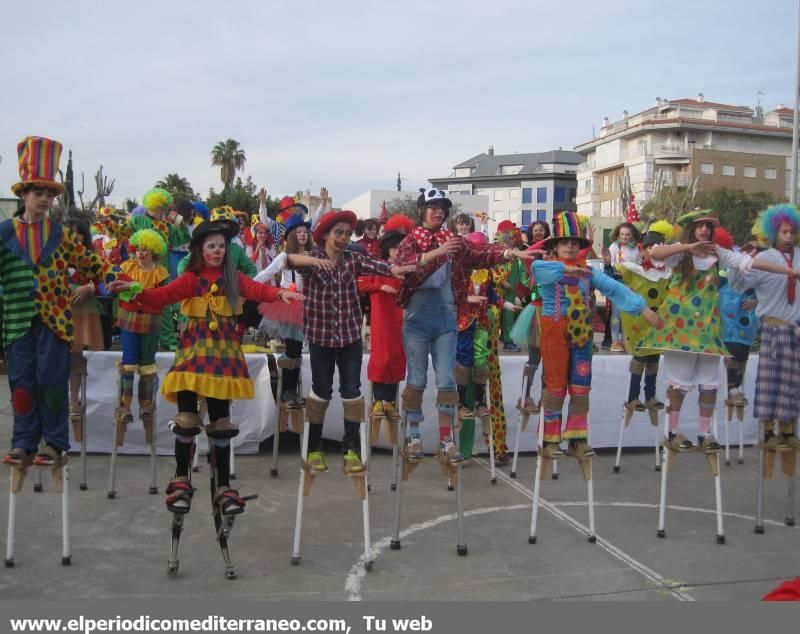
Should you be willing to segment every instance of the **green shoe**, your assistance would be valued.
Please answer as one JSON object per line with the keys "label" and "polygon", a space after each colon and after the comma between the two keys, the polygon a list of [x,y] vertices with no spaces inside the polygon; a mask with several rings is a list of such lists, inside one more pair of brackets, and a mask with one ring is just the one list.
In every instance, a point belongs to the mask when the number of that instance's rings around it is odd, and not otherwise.
{"label": "green shoe", "polygon": [[362,473],[365,469],[358,453],[351,449],[346,452],[343,457],[343,471],[346,475]]}
{"label": "green shoe", "polygon": [[322,473],[328,471],[328,467],[326,463],[324,453],[321,451],[313,451],[308,453],[307,458],[307,462],[313,471]]}

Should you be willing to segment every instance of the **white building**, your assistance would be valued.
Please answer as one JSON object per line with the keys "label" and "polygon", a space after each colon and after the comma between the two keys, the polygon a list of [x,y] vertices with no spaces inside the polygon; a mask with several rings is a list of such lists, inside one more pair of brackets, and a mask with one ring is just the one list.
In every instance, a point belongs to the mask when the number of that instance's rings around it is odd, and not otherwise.
{"label": "white building", "polygon": [[789,198],[793,110],[781,106],[765,115],[748,107],[708,102],[700,92],[696,99],[669,100],[658,98],[653,106],[631,116],[624,110],[622,119],[612,123],[606,116],[596,137],[574,148],[587,157],[578,167],[577,211],[581,214],[619,219],[625,216],[626,210],[622,209],[619,181],[627,167],[636,201],[639,208],[652,197],[657,177],[665,184],[686,187],[698,177],[698,189],[711,190],[721,187],[743,190],[748,193],[769,192],[779,199]]}

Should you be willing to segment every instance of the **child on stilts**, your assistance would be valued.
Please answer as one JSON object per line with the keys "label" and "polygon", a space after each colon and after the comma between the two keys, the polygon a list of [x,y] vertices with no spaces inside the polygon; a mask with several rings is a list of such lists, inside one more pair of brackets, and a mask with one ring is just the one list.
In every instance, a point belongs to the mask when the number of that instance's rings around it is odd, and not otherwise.
{"label": "child on stilts", "polygon": [[[213,443],[216,457],[217,476],[214,508],[222,515],[238,514],[244,510],[245,501],[229,486],[230,464],[229,442],[239,431],[230,418],[231,400],[253,398],[254,390],[236,331],[236,316],[241,313],[242,298],[258,301],[289,301],[302,299],[301,295],[286,290],[258,284],[240,272],[234,271],[227,249],[230,239],[227,226],[205,221],[193,230],[189,259],[185,272],[167,286],[143,290],[130,300],[140,310],[153,311],[180,301],[181,313],[189,319],[182,333],[173,366],[164,378],[161,391],[167,401],[177,403],[179,412],[174,417],[176,472],[167,489],[166,505],[174,513],[188,513],[194,491],[190,483],[189,474],[193,436],[199,433],[202,423],[198,415],[198,397],[206,397],[209,421],[205,432]],[[137,291],[130,282],[117,282],[109,286],[112,292]]]}

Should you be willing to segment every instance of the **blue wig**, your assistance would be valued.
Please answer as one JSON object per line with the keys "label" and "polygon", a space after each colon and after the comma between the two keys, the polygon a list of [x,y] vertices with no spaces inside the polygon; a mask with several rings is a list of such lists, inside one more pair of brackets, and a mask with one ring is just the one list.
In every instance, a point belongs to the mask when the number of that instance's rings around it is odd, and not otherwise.
{"label": "blue wig", "polygon": [[208,207],[204,203],[197,201],[193,201],[192,205],[195,210],[196,214],[202,217],[205,221],[209,220],[210,212]]}

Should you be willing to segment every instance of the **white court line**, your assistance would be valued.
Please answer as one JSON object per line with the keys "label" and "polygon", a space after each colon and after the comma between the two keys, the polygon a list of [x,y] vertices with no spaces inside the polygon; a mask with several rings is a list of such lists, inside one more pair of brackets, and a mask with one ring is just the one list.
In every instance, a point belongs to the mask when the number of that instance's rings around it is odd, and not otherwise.
{"label": "white court line", "polygon": [[[627,502],[595,502],[595,506],[617,507],[640,508],[655,509],[659,508],[659,504]],[[666,509],[684,512],[692,512],[708,514],[716,514],[716,510],[712,509],[697,507],[690,507],[678,505],[667,505]],[[756,518],[753,516],[732,512],[723,512],[723,516],[730,517],[736,519],[747,520],[755,522]],[[789,529],[800,530],[800,525],[788,526],[783,522],[764,518],[763,523],[781,527]],[[580,501],[567,501],[563,502],[555,502],[550,504],[557,507],[580,506],[585,506],[589,503]]]}
{"label": "white court line", "polygon": [[[597,535],[596,544],[611,555],[652,582],[668,590],[672,596],[681,601],[694,601],[695,599],[683,589],[684,584],[674,581],[670,581],[601,537]],[[574,518],[560,510],[553,504],[544,500],[540,495],[539,502],[542,507],[557,518],[571,526],[588,537],[590,533],[589,529]],[[502,480],[531,500],[533,500],[533,492],[516,480],[512,479],[500,470],[496,472],[498,478]],[[482,459],[473,456],[473,460],[489,471],[489,465]]]}
{"label": "white court line", "polygon": [[[348,601],[361,601],[361,584],[366,574],[364,554],[363,553],[352,567],[346,579],[345,588]],[[454,513],[437,517],[411,526],[400,532],[400,539],[412,534],[438,525],[448,521],[455,521],[458,517]],[[528,509],[529,504],[519,504],[517,505],[488,507],[463,512],[465,517],[493,513],[501,511]],[[392,541],[391,535],[382,539],[374,544],[372,550],[373,559],[376,560],[379,552],[386,549]]]}

